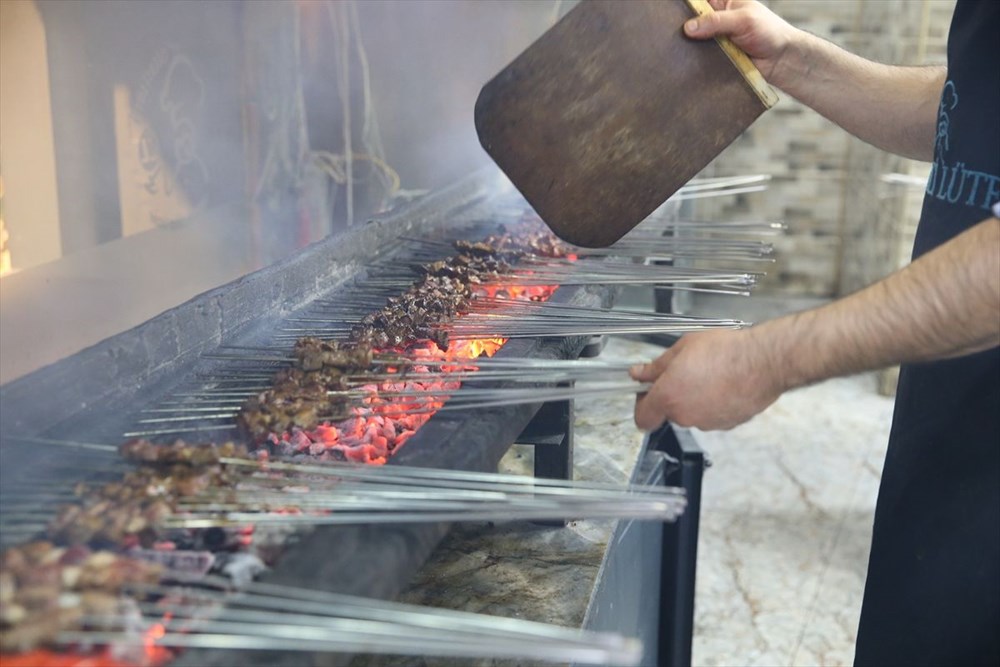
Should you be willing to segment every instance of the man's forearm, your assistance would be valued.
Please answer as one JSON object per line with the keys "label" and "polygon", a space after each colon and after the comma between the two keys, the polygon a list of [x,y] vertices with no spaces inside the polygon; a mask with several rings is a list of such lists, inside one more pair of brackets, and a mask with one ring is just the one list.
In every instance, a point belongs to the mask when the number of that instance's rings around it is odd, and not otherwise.
{"label": "man's forearm", "polygon": [[761,324],[750,332],[769,359],[769,366],[782,375],[778,382],[785,390],[832,377],[876,369],[903,362],[915,362],[958,356],[988,349],[1000,344],[1000,219],[991,217],[876,284],[826,306]]}
{"label": "man's forearm", "polygon": [[818,381],[896,364],[958,356],[1000,345],[1000,218],[989,218],[873,286],[820,308],[772,320],[746,330],[690,333],[650,363],[633,368],[629,374],[637,381],[654,383],[648,393],[636,400],[636,425],[650,431],[666,421],[705,429],[725,429],[743,423],[773,403],[784,391]]}
{"label": "man's forearm", "polygon": [[944,67],[904,67],[879,64],[852,54],[827,41],[803,31],[798,31],[782,55],[770,79],[772,83],[854,135],[881,149],[911,158],[928,161],[932,160],[938,104],[946,76]]}

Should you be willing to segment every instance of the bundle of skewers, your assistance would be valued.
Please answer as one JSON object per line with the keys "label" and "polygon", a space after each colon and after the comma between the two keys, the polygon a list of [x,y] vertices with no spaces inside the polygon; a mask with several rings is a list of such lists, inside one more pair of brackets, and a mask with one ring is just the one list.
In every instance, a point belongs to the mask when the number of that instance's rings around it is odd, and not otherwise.
{"label": "bundle of skewers", "polygon": [[[782,223],[751,221],[729,222],[672,221],[654,216],[607,249],[588,249],[568,245],[538,227],[537,221],[524,223],[518,228],[474,243],[463,241],[452,242],[403,237],[410,255],[409,262],[387,261],[375,266],[372,273],[350,295],[334,300],[318,300],[309,316],[293,318],[274,340],[287,344],[304,335],[341,340],[358,340],[358,325],[377,331],[393,329],[401,314],[414,309],[425,327],[419,331],[390,332],[389,338],[406,341],[408,332],[435,340],[443,349],[447,347],[449,326],[478,305],[491,302],[500,306],[516,301],[545,302],[558,285],[636,285],[727,294],[748,294],[762,275],[759,271],[731,270],[694,266],[701,261],[773,262],[773,245],[759,237],[780,234],[785,228]],[[428,303],[417,296],[432,294],[434,300],[444,297],[436,280],[444,280],[455,293],[434,317],[423,316]],[[605,320],[590,325],[591,335],[602,335],[613,312],[604,312]],[[658,333],[675,333],[670,321],[655,322]],[[459,252],[443,260],[439,257],[450,250]]]}
{"label": "bundle of skewers", "polygon": [[191,530],[224,529],[247,535],[246,527],[341,525],[408,522],[497,521],[555,519],[633,519],[674,520],[686,503],[681,489],[529,478],[520,476],[399,466],[381,467],[272,460],[269,456],[250,455],[244,447],[231,443],[188,443],[179,440],[166,446],[134,439],[118,447],[104,446],[107,454],[119,453],[130,466],[113,479],[91,484],[81,483],[67,493],[54,494],[45,488],[18,490],[16,509],[0,514],[0,533],[14,528],[17,534],[48,539],[60,545],[117,545],[122,548],[151,548],[160,543],[191,543]]}
{"label": "bundle of skewers", "polygon": [[[379,272],[349,297],[336,303],[319,303],[312,315],[292,319],[269,346],[224,348],[209,358],[231,363],[201,386],[151,410],[126,436],[136,437],[230,430],[236,425],[256,443],[272,442],[283,455],[307,450],[316,456],[329,452],[368,462],[383,461],[437,410],[468,409],[555,400],[546,386],[563,379],[600,384],[559,390],[559,397],[638,392],[649,388],[629,381],[622,368],[560,365],[539,365],[524,359],[485,375],[492,359],[474,366],[445,363],[491,352],[508,339],[616,334],[677,334],[693,331],[746,326],[738,320],[594,308],[547,301],[557,284],[657,284],[742,293],[754,283],[757,275],[665,266],[636,259],[589,261],[545,231],[533,226],[478,241],[437,242],[412,240],[418,260],[425,251],[428,261]],[[688,240],[665,237],[663,227],[654,225],[622,240],[626,254],[648,242],[652,250],[684,246],[689,256],[696,247]],[[732,251],[745,257],[768,257],[770,245],[730,240]],[[780,225],[760,223],[729,223],[741,232],[775,231]],[[508,380],[508,386],[459,387],[473,380]],[[428,260],[446,246],[460,252],[444,259]],[[708,239],[705,252],[719,252],[719,239]]]}
{"label": "bundle of skewers", "polygon": [[[444,359],[372,354],[370,365],[333,365],[333,351],[339,349],[336,343],[306,338],[297,343],[296,352],[301,354],[307,347],[331,350],[331,363],[319,369],[304,371],[300,356],[250,357],[287,365],[269,384],[258,368],[229,369],[226,379],[244,383],[220,389],[188,392],[154,408],[146,409],[138,423],[149,426],[210,419],[225,420],[224,429],[237,425],[256,443],[267,443],[271,435],[295,429],[314,430],[325,422],[340,422],[351,419],[402,418],[445,410],[463,410],[569,399],[574,397],[646,392],[650,386],[630,380],[626,364],[587,360],[562,360],[486,358],[461,362]],[[553,389],[553,384],[582,383],[574,388]],[[233,357],[243,360],[248,358],[239,354]]]}
{"label": "bundle of skewers", "polygon": [[237,590],[229,579],[212,576],[193,578],[119,553],[80,546],[60,547],[48,541],[35,541],[0,553],[0,654],[5,665],[37,667],[46,664],[67,664],[65,651],[71,651],[85,664],[157,666],[175,657],[176,649],[207,648],[250,651],[362,652],[376,654],[411,654],[468,658],[495,657],[587,664],[637,665],[642,656],[641,642],[614,634],[582,631],[548,624],[388,602],[265,583],[250,583]]}
{"label": "bundle of skewers", "polygon": [[[349,465],[343,460],[382,463],[434,413],[646,391],[649,386],[628,379],[626,366],[594,361],[486,358],[509,338],[638,333],[672,333],[744,326],[743,322],[603,309],[547,302],[558,285],[645,284],[681,289],[746,293],[757,280],[757,272],[695,269],[683,263],[707,257],[766,262],[772,247],[745,235],[773,232],[779,225],[731,223],[713,229],[739,238],[692,238],[658,228],[637,231],[606,251],[571,248],[537,228],[451,244],[409,240],[415,263],[384,268],[346,299],[319,304],[312,316],[298,318],[268,346],[223,348],[212,357],[226,366],[201,388],[178,394],[142,415],[140,435],[237,429],[249,445],[131,440],[123,445],[49,442],[122,456],[102,468],[102,478],[65,489],[35,483],[1,491],[0,542],[35,540],[5,551],[0,559],[0,650],[43,663],[48,649],[98,653],[110,659],[146,665],[169,660],[175,647],[398,653],[463,657],[503,657],[602,664],[638,664],[642,649],[635,641],[541,624],[420,608],[249,582],[265,565],[253,555],[248,575],[221,568],[210,550],[249,555],[255,539],[270,530],[310,530],[313,526],[411,522],[607,519],[674,520],[686,504],[681,489],[538,479],[461,471]],[[681,195],[696,197],[763,189],[762,178],[693,182]],[[195,563],[197,572],[174,569],[179,563]],[[445,246],[458,253],[437,260]]]}
{"label": "bundle of skewers", "polygon": [[[498,317],[503,316],[514,324],[524,320],[523,331],[513,331],[511,336],[486,332],[478,338],[531,338],[561,336],[596,336],[633,332],[636,320],[644,322],[641,332],[669,334],[678,334],[690,331],[742,327],[746,323],[727,318],[710,318],[561,304],[538,300],[500,297],[481,297],[465,305],[460,316],[453,319],[427,324],[427,332],[438,340],[458,341],[468,339],[462,330],[471,315],[488,311]],[[291,318],[288,324],[274,339],[274,348],[282,348],[302,338],[313,337],[342,341],[350,335],[354,325],[341,314],[314,313],[307,317]],[[531,323],[541,317],[558,320],[566,325],[566,332],[551,328],[541,333],[531,333]],[[628,277],[642,273],[643,268],[625,269],[619,277],[631,284],[638,284],[639,280]],[[713,290],[721,293],[744,294],[748,285],[733,284],[727,289],[720,288]],[[514,281],[501,283],[509,288],[517,286],[522,289],[536,286],[536,279],[532,277],[519,284]],[[594,275],[594,282],[585,284],[615,284],[616,277],[610,269],[599,282]],[[533,307],[531,311],[517,312],[519,308]]]}
{"label": "bundle of skewers", "polygon": [[614,310],[584,307],[568,304],[528,302],[500,302],[493,300],[481,300],[471,306],[466,316],[447,326],[450,340],[464,340],[495,336],[507,339],[595,335],[594,331],[599,330],[602,335],[660,333],[668,332],[674,334],[715,329],[734,329],[748,326],[744,321],[725,318],[712,318],[622,309],[618,308]]}
{"label": "bundle of skewers", "polygon": [[[146,623],[157,629],[155,643],[161,647],[312,652],[335,652],[435,656],[462,658],[507,658],[537,661],[607,665],[637,665],[642,658],[641,642],[611,633],[589,632],[542,623],[387,602],[274,585],[254,584],[239,593],[207,590],[203,581],[199,588],[135,586],[137,592],[161,596],[157,602],[139,605]],[[102,632],[61,632],[57,639],[63,642],[96,642],[117,644],[127,640],[130,630],[123,618],[116,628]],[[161,613],[166,620],[156,621]]]}
{"label": "bundle of skewers", "polygon": [[769,174],[747,174],[726,176],[698,178],[692,179],[675,193],[668,201],[675,202],[693,199],[738,195],[765,191],[771,179]]}
{"label": "bundle of skewers", "polygon": [[247,582],[234,591],[233,580],[165,568],[164,563],[178,562],[174,545],[192,541],[191,533],[226,530],[246,534],[246,527],[335,525],[383,522],[499,521],[550,518],[627,518],[672,520],[684,509],[683,491],[676,489],[534,479],[515,476],[417,468],[291,463],[251,455],[238,444],[126,442],[118,448],[97,444],[37,440],[23,444],[77,446],[119,456],[129,466],[101,465],[103,476],[125,470],[118,479],[72,488],[73,503],[43,486],[30,485],[19,491],[19,505],[30,512],[0,512],[0,534],[49,514],[55,515],[26,544],[6,550],[0,560],[0,650],[42,660],[45,650],[100,645],[138,664],[147,664],[151,647],[165,660],[172,648],[214,648],[395,653],[468,657],[493,656],[600,664],[637,664],[642,652],[639,643],[613,635],[589,633],[548,625],[421,608]]}

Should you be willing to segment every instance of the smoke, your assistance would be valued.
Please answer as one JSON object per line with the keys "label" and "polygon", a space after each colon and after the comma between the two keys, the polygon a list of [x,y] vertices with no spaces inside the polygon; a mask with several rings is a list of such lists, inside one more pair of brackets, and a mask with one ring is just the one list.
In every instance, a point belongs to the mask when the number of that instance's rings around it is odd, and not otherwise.
{"label": "smoke", "polygon": [[372,73],[372,94],[388,160],[399,173],[404,188],[431,189],[445,185],[490,162],[478,144],[473,123],[473,107],[481,87],[551,25],[558,2],[494,2],[438,0],[423,2],[400,1],[359,3],[360,21]]}
{"label": "smoke", "polygon": [[[4,148],[5,216],[15,274],[3,277],[2,383],[137,324],[204,291],[279,260],[307,244],[386,208],[400,192],[442,188],[490,162],[475,137],[473,106],[481,86],[540,35],[570,3],[457,0],[359,2],[336,0],[189,3],[158,0],[140,2],[38,0],[35,5],[45,32],[39,30],[32,69],[49,72],[47,114],[23,113],[33,121],[17,128],[18,137],[40,142],[22,149],[23,154],[50,154],[55,166],[46,183],[31,182],[14,152]],[[57,194],[49,240],[34,241],[38,217],[22,213],[21,203],[47,191]],[[39,77],[3,77],[1,97],[15,105],[30,92],[11,83]],[[15,32],[13,4],[4,1],[4,34]]]}

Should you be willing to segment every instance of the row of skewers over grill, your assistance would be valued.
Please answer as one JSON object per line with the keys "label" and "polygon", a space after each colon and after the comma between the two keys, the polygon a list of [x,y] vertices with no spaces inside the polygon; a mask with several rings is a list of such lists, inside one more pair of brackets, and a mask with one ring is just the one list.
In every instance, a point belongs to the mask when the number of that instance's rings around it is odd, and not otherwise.
{"label": "row of skewers over grill", "polygon": [[[429,469],[284,463],[250,455],[241,445],[178,442],[163,446],[147,441],[128,441],[118,451],[131,465],[118,479],[98,484],[81,484],[69,492],[76,500],[56,506],[54,499],[36,499],[26,517],[56,514],[35,541],[5,550],[0,561],[0,650],[22,654],[44,647],[74,646],[84,641],[129,645],[145,639],[135,628],[165,627],[156,645],[230,647],[217,638],[206,638],[232,610],[190,607],[189,614],[178,614],[176,600],[204,596],[206,581],[216,590],[215,602],[242,602],[247,586],[236,592],[232,580],[208,576],[214,556],[204,552],[211,546],[226,548],[257,530],[324,524],[545,518],[575,516],[603,518],[628,517],[663,520],[673,518],[683,510],[684,496],[674,489],[614,486]],[[597,662],[632,662],[637,647],[618,638],[577,633],[570,642],[579,650],[587,649]],[[284,612],[258,610],[273,634],[298,626],[289,606]],[[276,597],[305,595],[302,591],[284,588],[274,593],[254,593],[252,606],[267,610]],[[529,623],[523,628],[514,628],[520,635],[557,632],[555,628]],[[323,645],[305,642],[297,649],[341,650],[328,634]],[[525,649],[505,638],[507,653],[521,656]],[[487,620],[468,615],[467,622],[486,627]],[[348,606],[339,605],[337,615],[351,618]],[[349,631],[340,642],[358,642]],[[442,650],[457,651],[461,645],[446,645]]]}
{"label": "row of skewers over grill", "polygon": [[[637,664],[643,653],[635,640],[529,622],[428,609],[255,583],[252,578],[277,559],[287,533],[324,525],[534,519],[624,518],[672,520],[684,509],[681,489],[536,479],[458,471],[353,465],[384,462],[435,413],[647,390],[627,377],[627,366],[599,362],[487,358],[511,337],[667,332],[742,326],[742,322],[606,310],[546,302],[559,284],[633,283],[739,292],[753,284],[754,275],[648,264],[650,257],[665,262],[706,252],[703,247],[657,233],[622,243],[620,260],[586,259],[536,227],[502,232],[479,242],[457,241],[452,256],[383,270],[348,299],[317,303],[317,310],[276,335],[270,345],[224,347],[210,359],[227,371],[144,412],[133,437],[120,446],[86,444],[100,459],[102,477],[70,488],[21,487],[8,494],[0,521],[0,540],[11,545],[0,558],[0,650],[13,665],[41,664],[69,651],[107,665],[163,663],[186,647],[402,653],[521,658],[603,664]],[[146,439],[215,430],[238,441],[157,443]],[[766,248],[744,240],[725,247],[743,260],[767,255]],[[20,446],[79,447],[81,443],[24,439]],[[417,256],[440,254],[439,243],[413,241]]]}
{"label": "row of skewers over grill", "polygon": [[[748,289],[756,274],[712,271],[647,263],[652,258],[666,262],[707,251],[691,240],[664,238],[661,233],[646,231],[627,238],[621,249],[625,259],[583,259],[582,250],[565,246],[547,232],[532,228],[494,235],[481,242],[455,241],[452,256],[400,268],[399,263],[380,268],[342,300],[316,303],[314,312],[290,320],[269,345],[227,347],[212,357],[232,364],[210,381],[146,411],[128,436],[143,437],[229,430],[236,426],[254,443],[281,455],[308,454],[362,462],[383,462],[436,411],[536,401],[547,392],[537,386],[553,369],[528,368],[530,361],[523,362],[524,375],[506,366],[507,380],[524,386],[483,388],[478,394],[460,387],[460,381],[491,378],[480,354],[491,354],[510,338],[584,336],[614,333],[672,333],[743,326],[742,321],[596,308],[548,301],[558,284],[637,283],[684,289],[730,291],[736,284]],[[745,259],[767,258],[771,246],[750,240],[737,240],[729,250]],[[409,246],[432,256],[448,244],[407,238]],[[620,371],[616,383],[605,388],[606,392],[642,391]],[[727,247],[709,243],[711,253]]]}

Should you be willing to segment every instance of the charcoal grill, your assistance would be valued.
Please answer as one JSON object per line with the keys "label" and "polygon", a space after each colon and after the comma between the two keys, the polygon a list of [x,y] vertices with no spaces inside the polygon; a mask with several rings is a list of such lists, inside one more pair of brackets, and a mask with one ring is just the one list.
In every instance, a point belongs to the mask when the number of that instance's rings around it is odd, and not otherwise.
{"label": "charcoal grill", "polygon": [[[0,422],[0,482],[9,482],[28,470],[68,484],[80,480],[81,471],[100,467],[102,460],[88,450],[24,444],[25,438],[116,444],[133,425],[136,415],[200,375],[219,371],[222,363],[202,357],[222,344],[257,344],[269,338],[287,319],[302,314],[318,299],[335,299],[371,276],[373,260],[405,259],[407,236],[438,240],[477,239],[495,231],[498,224],[510,223],[524,211],[524,203],[516,194],[492,189],[493,173],[488,170],[429,196],[408,207],[309,246],[291,258],[195,298],[140,325],[0,388],[3,416]],[[380,598],[397,597],[448,530],[448,524],[320,527],[287,549],[276,568],[264,577],[270,582]],[[436,413],[390,460],[389,464],[485,471],[495,470],[497,463],[538,412],[541,405],[516,405],[473,412]],[[522,440],[539,447],[537,473],[548,476],[566,475],[572,468],[571,404],[553,404]],[[590,340],[578,338],[510,340],[498,356],[566,359],[578,356]],[[592,287],[560,287],[551,298],[556,302],[608,307],[615,301],[615,289]],[[317,656],[250,653],[239,657],[242,665],[316,664]],[[232,665],[233,655],[222,651],[188,651],[175,662],[179,665]]]}

